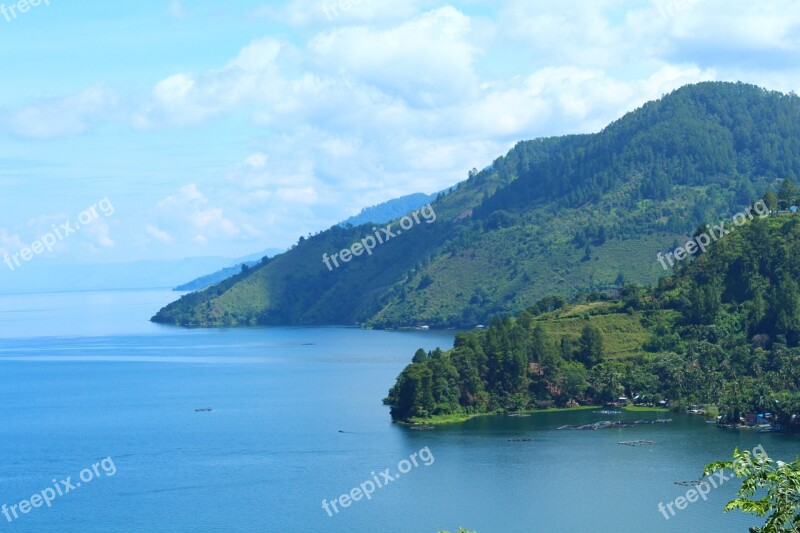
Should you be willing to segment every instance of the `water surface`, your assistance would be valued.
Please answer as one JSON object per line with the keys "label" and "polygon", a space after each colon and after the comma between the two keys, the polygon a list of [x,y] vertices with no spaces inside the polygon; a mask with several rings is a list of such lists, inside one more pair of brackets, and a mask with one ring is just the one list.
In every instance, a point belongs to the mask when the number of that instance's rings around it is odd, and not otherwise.
{"label": "water surface", "polygon": [[[735,489],[731,481],[666,521],[656,507],[687,493],[673,481],[696,479],[706,462],[729,457],[734,446],[751,449],[760,442],[771,455],[786,459],[798,452],[798,439],[781,435],[721,431],[699,418],[673,414],[674,423],[595,431],[557,431],[558,426],[621,417],[631,419],[656,418],[658,414],[603,415],[589,412],[547,413],[524,418],[486,417],[429,431],[414,431],[393,424],[380,401],[417,348],[450,347],[454,332],[387,332],[340,328],[274,328],[186,330],[150,324],[146,318],[176,295],[161,290],[1,296],[0,300],[0,449],[0,503],[14,504],[68,477],[110,455],[118,471],[111,477],[103,475],[9,524],[0,514],[0,523],[10,531],[108,531],[431,532],[465,525],[482,532],[744,531],[757,522],[739,514],[724,515],[721,510]],[[427,446],[435,460],[428,466],[421,465],[329,518],[321,500],[333,500],[388,468],[395,474],[399,462]],[[655,440],[654,446],[622,447],[618,440]]]}

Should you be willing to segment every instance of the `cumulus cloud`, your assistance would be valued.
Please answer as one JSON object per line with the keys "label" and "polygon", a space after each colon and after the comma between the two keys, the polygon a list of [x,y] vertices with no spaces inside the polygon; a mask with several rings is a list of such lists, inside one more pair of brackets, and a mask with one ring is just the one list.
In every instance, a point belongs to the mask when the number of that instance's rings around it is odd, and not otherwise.
{"label": "cumulus cloud", "polygon": [[158,82],[153,89],[149,102],[135,114],[135,124],[144,128],[163,124],[191,125],[200,123],[211,117],[227,111],[235,110],[238,106],[265,103],[279,104],[284,82],[278,74],[277,58],[285,44],[273,38],[267,37],[251,43],[242,49],[237,56],[221,69],[198,74],[188,73],[176,73]]}
{"label": "cumulus cloud", "polygon": [[156,202],[153,217],[156,222],[145,225],[145,233],[162,244],[171,244],[177,240],[190,240],[202,244],[213,241],[248,240],[261,234],[249,223],[240,224],[227,217],[223,208],[213,205],[208,198],[194,183],[184,186],[176,193]]}
{"label": "cumulus cloud", "polygon": [[222,209],[209,205],[209,200],[200,192],[195,184],[190,184],[181,188],[180,193],[168,197],[158,202],[157,208],[161,213],[182,218],[188,222],[192,228],[232,237],[239,235],[240,231],[233,222],[224,217]]}
{"label": "cumulus cloud", "polygon": [[424,13],[414,19],[389,29],[382,29],[359,26],[342,28],[322,33],[310,41],[308,50],[317,69],[324,71],[333,66],[340,68],[360,81],[388,95],[401,98],[408,105],[427,108],[451,104],[475,95],[479,81],[473,67],[473,59],[478,50],[471,42],[471,19],[451,6]]}

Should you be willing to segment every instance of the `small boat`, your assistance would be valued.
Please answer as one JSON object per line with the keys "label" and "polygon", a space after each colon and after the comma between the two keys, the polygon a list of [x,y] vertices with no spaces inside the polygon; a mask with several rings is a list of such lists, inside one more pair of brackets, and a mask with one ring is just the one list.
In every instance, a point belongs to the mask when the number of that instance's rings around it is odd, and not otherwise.
{"label": "small boat", "polygon": [[203,408],[195,409],[195,412],[211,412],[213,409],[209,407],[207,408]]}

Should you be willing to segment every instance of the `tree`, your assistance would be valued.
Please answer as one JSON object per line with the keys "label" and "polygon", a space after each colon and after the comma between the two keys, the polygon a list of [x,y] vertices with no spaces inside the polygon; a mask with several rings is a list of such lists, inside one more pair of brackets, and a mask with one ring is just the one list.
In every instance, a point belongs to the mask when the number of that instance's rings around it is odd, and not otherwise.
{"label": "tree", "polygon": [[433,371],[425,364],[412,364],[405,368],[398,378],[387,399],[391,406],[392,417],[396,420],[408,420],[413,417],[427,418],[432,415],[435,403],[432,391],[432,385]]}
{"label": "tree", "polygon": [[767,190],[763,198],[764,201],[770,211],[774,211],[778,209],[778,198],[773,191]]}
{"label": "tree", "polygon": [[425,351],[424,349],[420,348],[415,353],[415,354],[412,359],[412,363],[422,363],[428,360],[428,355]]}
{"label": "tree", "polygon": [[712,283],[701,284],[693,283],[689,290],[689,305],[686,311],[687,318],[694,324],[709,324],[713,322],[720,308],[721,302],[721,297],[720,290]]}
{"label": "tree", "polygon": [[778,194],[779,206],[782,209],[786,209],[796,204],[799,192],[797,187],[789,178],[784,179]]}
{"label": "tree", "polygon": [[533,358],[533,362],[539,363],[544,371],[550,373],[556,371],[559,360],[555,345],[551,340],[546,330],[541,324],[537,324],[531,334],[531,350]]}
{"label": "tree", "polygon": [[573,359],[575,348],[577,341],[576,337],[567,336],[563,336],[560,341],[560,352],[563,359],[568,361]]}
{"label": "tree", "polygon": [[566,398],[582,398],[588,387],[588,374],[585,367],[579,363],[575,362],[568,362],[563,365],[561,375],[561,387]]}
{"label": "tree", "polygon": [[[735,476],[744,479],[736,498],[726,505],[725,512],[737,509],[761,517],[770,515],[763,527],[752,527],[748,530],[752,533],[771,533],[794,532],[800,530],[800,458],[790,463],[775,461],[763,454],[754,455],[747,451],[741,452],[736,448],[733,462],[719,462],[706,466],[705,472],[707,476],[720,469],[731,469]],[[761,499],[751,499],[757,492]]]}
{"label": "tree", "polygon": [[602,361],[604,354],[604,343],[602,335],[599,329],[588,323],[583,329],[579,341],[579,348],[578,355],[579,359],[587,368],[591,368],[598,364]]}

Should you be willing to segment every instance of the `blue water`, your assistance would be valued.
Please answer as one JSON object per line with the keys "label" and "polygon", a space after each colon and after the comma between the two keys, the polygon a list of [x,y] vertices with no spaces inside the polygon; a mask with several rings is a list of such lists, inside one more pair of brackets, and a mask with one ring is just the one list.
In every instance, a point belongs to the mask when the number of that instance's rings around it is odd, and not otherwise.
{"label": "blue water", "polygon": [[[387,409],[380,401],[417,348],[450,347],[453,332],[385,332],[340,328],[265,328],[234,330],[185,330],[149,324],[146,318],[176,295],[161,291],[0,296],[0,504],[14,505],[70,476],[74,485],[81,471],[110,456],[116,471],[110,476],[102,469],[90,481],[9,523],[0,513],[0,529],[23,532],[61,531],[430,532],[467,526],[480,532],[744,531],[759,521],[740,514],[722,514],[722,507],[735,491],[732,480],[666,521],[656,508],[687,492],[672,481],[697,479],[704,463],[729,457],[734,446],[752,448],[760,443],[773,457],[794,458],[800,440],[782,435],[721,431],[696,418],[676,415],[672,424],[589,432],[557,431],[559,425],[584,423],[615,417],[591,413],[540,414],[526,418],[490,417],[428,431],[415,431],[391,424]],[[387,467],[394,476],[400,462],[415,453],[418,465],[380,489],[329,516],[322,506],[379,475]],[[654,439],[655,446],[629,447],[617,445],[618,440]],[[631,419],[654,418],[656,414],[621,414]],[[518,438],[534,438],[529,442],[509,442]]]}

